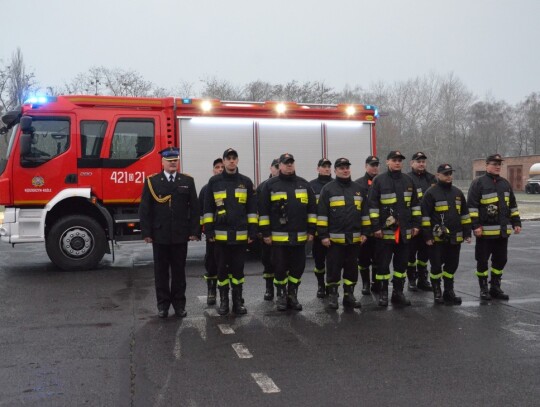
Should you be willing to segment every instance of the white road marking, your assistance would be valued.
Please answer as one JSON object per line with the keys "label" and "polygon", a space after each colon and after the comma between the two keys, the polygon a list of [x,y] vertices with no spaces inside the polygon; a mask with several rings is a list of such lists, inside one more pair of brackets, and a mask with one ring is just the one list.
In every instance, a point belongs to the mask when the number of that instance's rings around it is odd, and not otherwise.
{"label": "white road marking", "polygon": [[279,387],[275,385],[275,384],[272,379],[267,376],[266,374],[262,373],[251,373],[251,375],[255,381],[264,393],[279,393],[280,391]]}
{"label": "white road marking", "polygon": [[180,333],[182,329],[182,325],[181,327],[180,325],[176,333],[174,349],[173,350],[173,354],[176,360],[180,359],[181,355],[181,348]]}
{"label": "white road marking", "polygon": [[205,296],[197,296],[197,298],[201,301],[199,302],[206,303],[207,299],[207,297]]}
{"label": "white road marking", "polygon": [[230,334],[234,334],[236,332],[229,326],[231,325],[225,324],[218,324],[218,326],[221,332],[222,333],[226,335]]}
{"label": "white road marking", "polygon": [[249,351],[246,346],[241,343],[233,343],[232,346],[239,358],[243,359],[244,358],[252,358],[253,356]]}

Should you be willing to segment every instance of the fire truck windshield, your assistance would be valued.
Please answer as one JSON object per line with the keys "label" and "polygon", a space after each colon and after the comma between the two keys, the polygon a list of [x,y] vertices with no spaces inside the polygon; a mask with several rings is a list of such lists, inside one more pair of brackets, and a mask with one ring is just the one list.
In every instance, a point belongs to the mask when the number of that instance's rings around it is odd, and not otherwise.
{"label": "fire truck windshield", "polygon": [[8,159],[12,148],[14,137],[17,131],[18,125],[15,125],[4,133],[0,134],[0,175],[3,173],[7,165]]}

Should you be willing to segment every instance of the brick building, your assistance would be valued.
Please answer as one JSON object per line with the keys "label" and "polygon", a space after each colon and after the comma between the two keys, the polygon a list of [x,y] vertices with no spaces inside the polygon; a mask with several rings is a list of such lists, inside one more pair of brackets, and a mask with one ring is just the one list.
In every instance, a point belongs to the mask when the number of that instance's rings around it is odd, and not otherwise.
{"label": "brick building", "polygon": [[[507,179],[510,183],[514,191],[518,191],[520,192],[524,191],[529,177],[529,170],[533,164],[540,163],[540,155],[527,155],[529,156],[507,157],[503,157],[504,159],[503,164],[502,162],[501,176]],[[473,160],[473,179],[485,173],[485,158]]]}

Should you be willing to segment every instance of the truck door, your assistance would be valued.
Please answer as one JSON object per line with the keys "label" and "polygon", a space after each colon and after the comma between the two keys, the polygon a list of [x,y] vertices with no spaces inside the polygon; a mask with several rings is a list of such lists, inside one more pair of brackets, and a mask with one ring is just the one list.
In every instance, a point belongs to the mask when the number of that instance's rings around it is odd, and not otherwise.
{"label": "truck door", "polygon": [[144,182],[146,177],[161,170],[161,161],[158,153],[163,147],[160,142],[160,127],[161,121],[158,113],[142,116],[116,116],[112,124],[112,129],[108,133],[102,153],[102,183],[103,187],[102,200],[107,205],[139,204]]}
{"label": "truck door", "polygon": [[73,115],[63,114],[58,116],[49,116],[45,117],[33,116],[32,121],[33,132],[31,136],[29,149],[22,155],[20,143],[15,153],[16,157],[14,171],[17,181],[13,183],[14,206],[35,206],[42,207],[63,189],[77,186],[77,139],[72,135],[76,133],[76,121]]}

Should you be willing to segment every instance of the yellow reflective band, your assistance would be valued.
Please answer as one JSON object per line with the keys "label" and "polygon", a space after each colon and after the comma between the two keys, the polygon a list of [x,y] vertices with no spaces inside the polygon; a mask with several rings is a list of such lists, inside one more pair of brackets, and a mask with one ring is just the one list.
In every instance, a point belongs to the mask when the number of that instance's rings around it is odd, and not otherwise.
{"label": "yellow reflective band", "polygon": [[364,226],[369,226],[371,225],[371,221],[368,219],[366,220],[362,219],[361,225]]}
{"label": "yellow reflective band", "polygon": [[421,211],[417,210],[413,210],[412,212],[412,216],[421,216]]}
{"label": "yellow reflective band", "polygon": [[422,221],[422,226],[426,227],[430,227],[431,226],[431,222],[429,220],[427,221]]}
{"label": "yellow reflective band", "polygon": [[421,266],[426,267],[428,263],[420,260],[417,260],[417,265]]}
{"label": "yellow reflective band", "polygon": [[345,206],[345,202],[344,200],[340,200],[338,201],[331,201],[330,203],[330,207]]}
{"label": "yellow reflective band", "polygon": [[245,278],[238,279],[232,278],[231,277],[231,281],[233,285],[239,285],[244,283],[245,282]]}
{"label": "yellow reflective band", "polygon": [[343,284],[344,286],[348,286],[355,285],[356,283],[356,281],[352,281],[347,279],[343,279]]}
{"label": "yellow reflective band", "polygon": [[297,192],[296,194],[295,192],[295,197],[298,199],[304,198],[308,198],[308,196],[307,192]]}
{"label": "yellow reflective band", "polygon": [[308,216],[308,223],[313,224],[317,224],[317,217],[315,216]]}
{"label": "yellow reflective band", "polygon": [[213,221],[213,216],[205,216],[203,219],[202,223],[205,224],[214,222]]}
{"label": "yellow reflective band", "polygon": [[473,218],[477,218],[479,217],[479,213],[477,212],[470,212],[470,217]]}
{"label": "yellow reflective band", "polygon": [[499,230],[487,230],[483,229],[482,231],[482,235],[485,236],[493,236],[500,235],[501,231]]}
{"label": "yellow reflective band", "polygon": [[301,279],[297,279],[291,276],[288,276],[288,280],[294,284],[299,284],[301,281]]}
{"label": "yellow reflective band", "polygon": [[217,235],[216,233],[215,239],[218,241],[227,241],[227,235]]}
{"label": "yellow reflective band", "polygon": [[285,242],[289,241],[289,237],[287,236],[274,236],[273,234],[272,239],[272,241],[281,242]]}
{"label": "yellow reflective band", "polygon": [[402,273],[400,272],[394,271],[393,276],[395,277],[404,279],[407,276],[406,273]]}
{"label": "yellow reflective band", "polygon": [[412,197],[410,196],[404,196],[404,201],[406,202],[410,202],[412,199]]}
{"label": "yellow reflective band", "polygon": [[446,205],[444,206],[436,206],[435,209],[436,212],[448,211],[449,209],[450,208]]}
{"label": "yellow reflective band", "polygon": [[307,235],[299,235],[298,234],[297,241],[301,242],[303,241],[307,241],[307,237],[308,239]]}
{"label": "yellow reflective band", "polygon": [[503,274],[503,270],[500,270],[492,267],[491,270],[492,274],[501,275]]}
{"label": "yellow reflective band", "polygon": [[379,218],[380,216],[378,212],[372,212],[369,214],[370,218],[376,219],[374,218]]}
{"label": "yellow reflective band", "polygon": [[258,224],[258,221],[256,217],[254,217],[248,216],[248,223],[251,224]]}
{"label": "yellow reflective band", "polygon": [[442,273],[438,274],[432,274],[430,271],[430,275],[429,273],[431,279],[437,280],[441,279],[442,275]]}
{"label": "yellow reflective band", "polygon": [[376,275],[376,280],[390,280],[391,276],[390,274],[383,275],[377,274]]}
{"label": "yellow reflective band", "polygon": [[241,233],[237,232],[236,237],[236,241],[241,241],[248,240],[248,238],[247,233]]}
{"label": "yellow reflective band", "polygon": [[395,238],[394,234],[393,233],[390,235],[386,235],[386,233],[383,237],[383,240],[394,240]]}
{"label": "yellow reflective band", "polygon": [[482,199],[481,198],[480,203],[485,205],[488,204],[495,203],[499,201],[499,198],[497,197],[492,197],[494,198],[490,198]]}
{"label": "yellow reflective band", "polygon": [[462,242],[464,241],[463,237],[459,236],[456,236],[456,241],[458,242]]}
{"label": "yellow reflective band", "polygon": [[238,198],[239,203],[246,203],[247,201],[247,192],[235,192],[235,198]]}
{"label": "yellow reflective band", "polygon": [[359,237],[353,237],[353,243],[360,242],[361,240],[361,238]]}
{"label": "yellow reflective band", "polygon": [[453,279],[454,277],[454,275],[449,273],[445,271],[443,271],[443,277],[445,277],[449,279]]}
{"label": "yellow reflective band", "polygon": [[224,210],[220,210],[216,213],[219,215],[222,215],[226,213],[226,210],[222,209]]}
{"label": "yellow reflective band", "polygon": [[487,277],[488,275],[488,271],[486,270],[485,272],[480,272],[478,271],[477,270],[475,274],[479,277]]}
{"label": "yellow reflective band", "polygon": [[222,287],[224,286],[228,286],[230,282],[230,280],[228,279],[224,279],[226,280],[220,281],[217,282],[218,286]]}
{"label": "yellow reflective band", "polygon": [[288,277],[283,280],[276,280],[274,277],[273,283],[277,285],[286,285],[288,281]]}
{"label": "yellow reflective band", "polygon": [[340,243],[344,244],[346,242],[345,238],[330,238],[330,241],[337,243]]}
{"label": "yellow reflective band", "polygon": [[520,212],[516,210],[516,211],[511,212],[511,215],[510,216],[512,217],[521,215],[518,213]]}
{"label": "yellow reflective band", "polygon": [[287,194],[282,192],[277,192],[279,193],[272,193],[271,200],[272,201],[282,200],[281,199],[287,200]]}
{"label": "yellow reflective band", "polygon": [[388,199],[380,199],[380,202],[384,205],[392,204],[397,203],[397,198],[390,198]]}
{"label": "yellow reflective band", "polygon": [[221,199],[225,199],[227,196],[226,190],[225,192],[215,192],[213,195],[215,200]]}
{"label": "yellow reflective band", "polygon": [[270,225],[270,220],[268,219],[260,219],[259,222],[259,226],[265,226]]}
{"label": "yellow reflective band", "polygon": [[318,220],[317,222],[317,226],[328,226],[328,221],[326,220]]}

